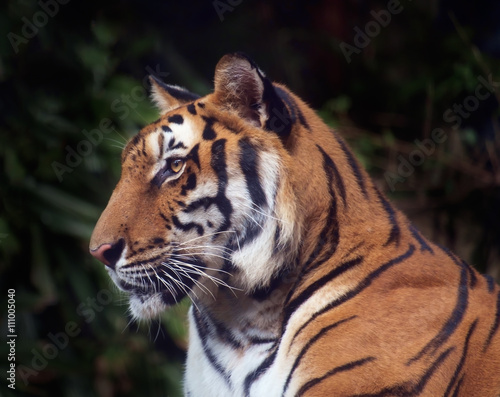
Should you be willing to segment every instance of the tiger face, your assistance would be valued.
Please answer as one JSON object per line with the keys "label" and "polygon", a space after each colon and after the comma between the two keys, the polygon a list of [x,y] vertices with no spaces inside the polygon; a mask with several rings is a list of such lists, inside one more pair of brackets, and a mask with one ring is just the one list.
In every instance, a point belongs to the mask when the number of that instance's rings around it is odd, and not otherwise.
{"label": "tiger face", "polygon": [[[262,72],[243,56],[233,55],[222,58],[216,69],[214,93],[202,98],[177,87],[152,79],[153,98],[162,112],[160,119],[144,128],[128,143],[122,154],[122,175],[93,232],[90,245],[90,252],[105,264],[111,277],[118,287],[130,294],[130,308],[134,317],[151,318],[188,295],[195,301],[213,299],[220,293],[248,293],[269,284],[272,277],[287,267],[296,255],[300,231],[300,212],[294,198],[294,188],[287,169],[292,167],[291,158],[285,147],[286,137],[280,135],[287,126],[282,119],[271,119],[272,104],[282,113],[291,111],[273,89],[271,93]],[[236,108],[234,98],[238,97],[242,79],[247,89],[253,90],[254,98],[246,98]],[[231,83],[238,76],[240,83],[237,87]]]}

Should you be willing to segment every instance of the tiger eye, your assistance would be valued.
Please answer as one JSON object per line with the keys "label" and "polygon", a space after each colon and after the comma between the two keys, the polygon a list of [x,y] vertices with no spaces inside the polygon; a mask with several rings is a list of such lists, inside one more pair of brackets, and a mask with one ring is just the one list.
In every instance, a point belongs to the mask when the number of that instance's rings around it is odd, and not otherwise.
{"label": "tiger eye", "polygon": [[180,172],[184,164],[184,160],[180,159],[176,159],[171,162],[170,168],[172,172],[176,173]]}

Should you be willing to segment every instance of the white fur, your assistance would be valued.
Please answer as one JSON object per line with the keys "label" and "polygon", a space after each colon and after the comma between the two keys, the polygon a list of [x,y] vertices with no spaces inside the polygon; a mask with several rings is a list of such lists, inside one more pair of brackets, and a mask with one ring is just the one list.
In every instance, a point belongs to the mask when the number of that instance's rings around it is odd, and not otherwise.
{"label": "white fur", "polygon": [[[243,351],[234,349],[231,345],[222,343],[217,339],[217,335],[209,336],[206,343],[218,361],[229,374],[231,383],[229,388],[227,383],[215,369],[204,353],[201,340],[196,329],[192,307],[189,314],[189,345],[184,385],[185,393],[190,392],[190,397],[204,396],[208,397],[212,396],[237,397],[244,396],[244,384],[245,378],[261,365],[271,353],[272,343],[250,346]],[[332,291],[332,285],[327,285],[318,291],[293,314],[289,321],[287,329],[280,341],[277,354],[273,363],[252,385],[249,391],[250,397],[281,397],[287,377],[290,372],[297,353],[291,343],[293,337],[300,326],[316,312],[322,309],[330,302],[341,297],[352,288],[346,285],[339,285]],[[249,323],[258,323],[258,318],[263,314],[256,306],[256,310],[247,310],[241,314]],[[294,383],[293,378],[286,391],[285,396],[294,396],[301,384]],[[268,333],[264,332],[260,335],[264,338],[270,337]],[[238,336],[238,329],[231,330]],[[254,328],[253,333],[259,333]]]}

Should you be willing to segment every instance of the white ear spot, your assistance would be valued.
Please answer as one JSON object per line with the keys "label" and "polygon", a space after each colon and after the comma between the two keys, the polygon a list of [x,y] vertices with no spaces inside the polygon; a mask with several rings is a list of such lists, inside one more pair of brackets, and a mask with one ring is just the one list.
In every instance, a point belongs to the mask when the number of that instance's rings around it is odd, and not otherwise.
{"label": "white ear spot", "polygon": [[179,86],[166,84],[156,77],[151,75],[149,79],[151,83],[151,98],[159,110],[162,115],[174,109],[199,98],[199,95],[193,93]]}

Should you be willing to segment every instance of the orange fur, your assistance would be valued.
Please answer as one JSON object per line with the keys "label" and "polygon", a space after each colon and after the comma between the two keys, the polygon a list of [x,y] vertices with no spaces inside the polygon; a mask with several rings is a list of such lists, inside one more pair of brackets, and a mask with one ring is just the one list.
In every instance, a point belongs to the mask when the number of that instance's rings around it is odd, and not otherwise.
{"label": "orange fur", "polygon": [[[249,251],[251,258],[241,258],[228,282],[235,290],[231,294],[209,279],[200,279],[192,288],[195,302],[228,329],[244,332],[251,326],[278,339],[273,363],[283,368],[284,395],[325,396],[500,396],[500,331],[494,326],[499,320],[499,288],[453,254],[426,240],[378,190],[337,134],[328,128],[312,109],[281,84],[272,85],[296,106],[295,112],[307,122],[293,121],[289,135],[281,137],[263,127],[272,124],[273,109],[262,97],[266,95],[265,76],[242,56],[227,56],[221,60],[216,70],[214,93],[193,102],[178,101],[156,84],[155,91],[157,102],[168,109],[158,121],[144,128],[125,149],[122,159],[122,176],[93,234],[90,246],[91,252],[98,252],[100,247],[124,239],[127,249],[123,263],[149,263],[173,242],[181,241],[181,233],[170,219],[189,205],[189,195],[180,189],[188,183],[189,173],[196,173],[197,189],[206,189],[208,195],[215,195],[221,177],[214,167],[214,139],[223,140],[229,188],[244,185],[244,173],[240,167],[241,139],[269,160],[268,165],[259,163],[258,174],[261,179],[277,175],[275,203],[272,211],[281,239],[276,258],[261,266],[256,250]],[[186,160],[186,173],[158,188],[150,183],[162,160],[151,154],[163,126],[177,127],[168,119],[174,114],[182,117],[189,126],[188,148],[198,144],[199,170],[192,160]],[[222,247],[229,247],[229,231],[216,236],[196,235],[194,228],[184,240],[197,239],[204,248],[216,245],[212,254],[186,249],[188,254],[200,256],[210,267],[207,273],[213,276],[225,268]],[[237,215],[251,193],[249,189],[233,200],[232,228],[245,224]],[[198,212],[204,222],[220,222],[220,213],[207,206],[207,213]],[[206,139],[203,134],[210,118],[218,119],[212,126],[217,138]],[[151,305],[138,314],[146,316],[157,315],[164,307]],[[264,298],[257,302],[255,292],[264,293]],[[187,107],[190,103],[197,112],[194,116]],[[247,317],[250,310],[257,310],[257,316]]]}

